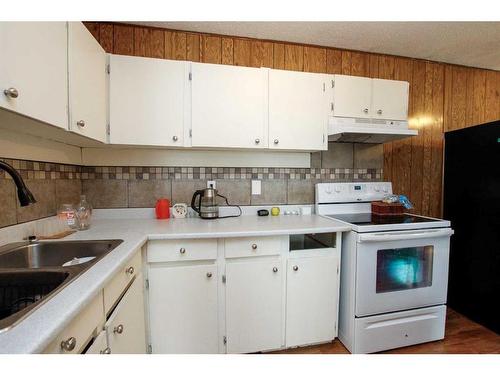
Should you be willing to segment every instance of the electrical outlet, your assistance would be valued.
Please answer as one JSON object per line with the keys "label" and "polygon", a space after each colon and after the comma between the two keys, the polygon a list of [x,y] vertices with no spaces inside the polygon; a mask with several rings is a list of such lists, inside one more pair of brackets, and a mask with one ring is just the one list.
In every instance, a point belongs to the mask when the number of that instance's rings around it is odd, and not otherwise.
{"label": "electrical outlet", "polygon": [[251,183],[251,194],[254,195],[261,195],[261,181],[259,180],[252,180]]}
{"label": "electrical outlet", "polygon": [[210,180],[208,181],[207,182],[207,188],[211,188],[216,189],[216,181],[214,180]]}

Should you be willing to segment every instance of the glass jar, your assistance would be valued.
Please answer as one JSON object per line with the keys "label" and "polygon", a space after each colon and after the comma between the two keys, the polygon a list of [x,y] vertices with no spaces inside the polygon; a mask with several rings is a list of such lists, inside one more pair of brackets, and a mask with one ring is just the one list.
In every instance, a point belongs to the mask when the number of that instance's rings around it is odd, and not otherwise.
{"label": "glass jar", "polygon": [[85,230],[89,229],[91,223],[92,209],[91,205],[87,201],[85,195],[81,195],[80,201],[76,208],[77,226],[77,230]]}
{"label": "glass jar", "polygon": [[70,228],[75,230],[78,226],[77,214],[75,209],[72,204],[62,204],[58,210],[57,215],[60,221]]}

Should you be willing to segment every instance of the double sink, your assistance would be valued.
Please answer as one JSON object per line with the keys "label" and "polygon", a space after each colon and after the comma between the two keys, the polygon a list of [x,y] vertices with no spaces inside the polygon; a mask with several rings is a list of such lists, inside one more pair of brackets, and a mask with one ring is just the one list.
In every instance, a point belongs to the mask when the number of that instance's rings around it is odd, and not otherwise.
{"label": "double sink", "polygon": [[16,243],[0,247],[0,332],[10,328],[39,306],[50,298],[80,275],[91,266],[123,242],[122,240],[98,240],[94,241],[71,241]]}

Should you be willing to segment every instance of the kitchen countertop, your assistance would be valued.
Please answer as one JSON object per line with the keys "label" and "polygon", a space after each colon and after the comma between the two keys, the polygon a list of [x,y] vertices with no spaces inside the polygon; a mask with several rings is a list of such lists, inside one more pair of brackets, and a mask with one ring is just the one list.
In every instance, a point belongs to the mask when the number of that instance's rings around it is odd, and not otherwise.
{"label": "kitchen countertop", "polygon": [[352,228],[338,221],[326,219],[316,215],[306,216],[296,216],[260,217],[249,215],[235,218],[212,220],[204,220],[196,218],[161,220],[151,219],[96,219],[89,230],[75,233],[63,240],[123,239],[123,243],[116,248],[43,304],[30,313],[27,317],[10,329],[0,333],[0,353],[37,353],[42,351],[82,309],[88,303],[94,298],[115,273],[131,258],[135,251],[149,240],[174,239],[191,239],[298,234],[348,231]]}

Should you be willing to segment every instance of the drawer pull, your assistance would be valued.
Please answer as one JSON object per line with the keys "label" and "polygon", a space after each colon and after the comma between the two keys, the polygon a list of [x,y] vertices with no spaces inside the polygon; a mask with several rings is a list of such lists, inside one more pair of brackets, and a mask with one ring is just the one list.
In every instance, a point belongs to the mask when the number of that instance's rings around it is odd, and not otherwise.
{"label": "drawer pull", "polygon": [[256,245],[258,244],[252,244],[252,246],[251,246],[253,250],[256,250],[258,246]]}
{"label": "drawer pull", "polygon": [[206,276],[208,277],[206,278],[211,278],[212,277],[212,273],[211,272],[207,272]]}
{"label": "drawer pull", "polygon": [[278,268],[277,267],[273,267],[273,272],[276,273],[278,272]]}
{"label": "drawer pull", "polygon": [[116,327],[114,327],[113,333],[122,334],[124,329],[123,325],[121,324]]}
{"label": "drawer pull", "polygon": [[296,265],[294,265],[293,268],[294,271],[298,271],[298,266]]}
{"label": "drawer pull", "polygon": [[76,346],[76,339],[75,337],[71,337],[61,342],[61,348],[65,351],[71,352]]}
{"label": "drawer pull", "polygon": [[181,254],[185,254],[186,250],[185,248],[180,248],[180,250],[179,250]]}
{"label": "drawer pull", "polygon": [[12,87],[7,89],[6,89],[3,91],[5,96],[10,97],[8,98],[13,98],[13,99],[18,97],[19,96],[19,92],[16,88]]}
{"label": "drawer pull", "polygon": [[130,275],[134,274],[135,270],[134,267],[130,266],[130,267],[126,269],[126,273]]}
{"label": "drawer pull", "polygon": [[100,354],[111,354],[111,349],[109,347],[105,348],[106,349],[100,351]]}

